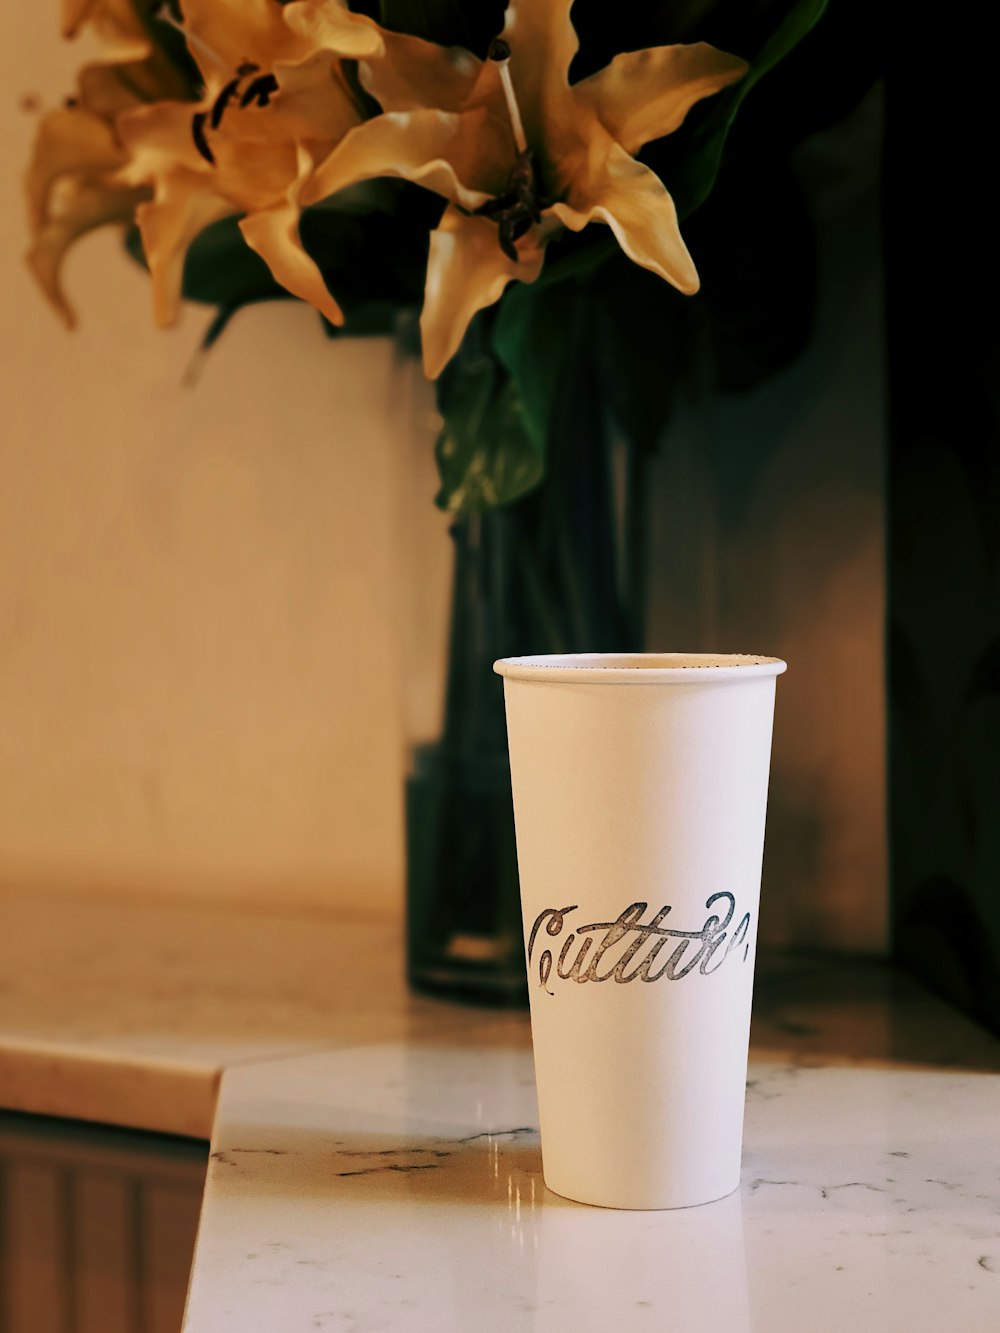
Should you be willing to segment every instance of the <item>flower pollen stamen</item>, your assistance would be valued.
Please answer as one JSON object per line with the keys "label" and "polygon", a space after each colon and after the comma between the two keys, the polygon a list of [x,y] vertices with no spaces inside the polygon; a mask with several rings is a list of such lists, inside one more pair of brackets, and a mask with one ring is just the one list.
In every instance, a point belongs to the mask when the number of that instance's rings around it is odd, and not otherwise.
{"label": "flower pollen stamen", "polygon": [[168,3],[163,3],[153,16],[157,21],[165,23],[181,33],[190,48],[195,48],[222,68],[228,68],[228,62],[221,57],[219,53],[173,14]]}
{"label": "flower pollen stamen", "polygon": [[509,68],[511,52],[509,44],[504,40],[497,38],[490,44],[489,57],[497,65],[512,130],[519,154],[524,154],[528,147],[521,114]]}

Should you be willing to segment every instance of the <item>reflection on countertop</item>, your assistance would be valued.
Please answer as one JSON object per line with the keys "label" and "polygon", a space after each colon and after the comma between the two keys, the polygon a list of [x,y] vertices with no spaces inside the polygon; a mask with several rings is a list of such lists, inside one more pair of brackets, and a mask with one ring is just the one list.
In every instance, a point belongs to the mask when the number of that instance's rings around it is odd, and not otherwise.
{"label": "reflection on countertop", "polygon": [[204,1183],[207,1149],[200,1143],[0,1112],[0,1328],[6,1333],[176,1333],[180,1327]]}

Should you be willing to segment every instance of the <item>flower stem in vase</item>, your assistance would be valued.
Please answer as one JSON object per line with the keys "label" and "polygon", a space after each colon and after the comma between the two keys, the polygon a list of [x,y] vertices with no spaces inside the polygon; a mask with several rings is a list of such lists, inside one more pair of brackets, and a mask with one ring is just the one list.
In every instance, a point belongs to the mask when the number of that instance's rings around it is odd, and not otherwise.
{"label": "flower stem in vase", "polygon": [[620,592],[620,572],[627,563],[642,595],[640,547],[625,533],[646,493],[636,486],[623,523],[617,523],[610,436],[600,397],[584,360],[575,361],[553,418],[547,478],[532,494],[498,510],[457,516],[452,528],[455,556],[444,721],[440,739],[416,751],[407,789],[408,866],[408,944],[410,981],[421,991],[497,1005],[526,1003],[526,986],[502,685],[491,669],[496,658],[530,652],[608,651],[636,648],[639,619]]}

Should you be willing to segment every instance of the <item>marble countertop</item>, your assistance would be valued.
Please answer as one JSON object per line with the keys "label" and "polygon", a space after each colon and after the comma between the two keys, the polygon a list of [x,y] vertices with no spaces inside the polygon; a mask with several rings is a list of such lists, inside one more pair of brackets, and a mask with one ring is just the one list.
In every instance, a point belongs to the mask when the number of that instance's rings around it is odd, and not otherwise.
{"label": "marble countertop", "polygon": [[742,1188],[721,1202],[679,1212],[621,1213],[574,1204],[548,1193],[542,1182],[527,1020],[415,999],[402,987],[398,932],[386,924],[188,907],[7,898],[0,905],[0,1105],[202,1135],[212,1122],[212,1149],[184,1333],[307,1333],[311,1330],[421,1333],[676,1329],[691,1333],[922,1333],[945,1326],[957,1333],[995,1333],[1000,1326],[1000,1043],[903,978],[876,964],[763,959],[755,1004]]}
{"label": "marble countertop", "polygon": [[529,1035],[524,1019],[488,1020],[470,1013],[459,1029],[228,1071],[223,1080],[184,1333],[336,1330],[505,1333],[637,1329],[722,1333],[927,1333],[997,1333],[1000,1315],[1000,1045],[909,982],[878,966],[764,961],[754,1026],[741,1191],[720,1202],[679,1212],[621,1213],[574,1204],[549,1193],[542,1183]]}
{"label": "marble countertop", "polygon": [[522,1043],[484,1032],[479,1044],[369,1047],[294,1060],[285,1068],[242,1070],[225,1079],[185,1328],[187,1333],[329,1330],[509,1333],[532,1330],[674,1329],[710,1333],[824,1333],[843,1330],[936,1333],[944,1325],[968,1333],[994,1333],[1000,1322],[1000,1180],[997,1169],[998,1090],[995,1076],[755,1064],[748,1106],[744,1178],[740,1193],[701,1208],[659,1213],[621,1213],[573,1204],[547,1192],[541,1181],[529,1049]]}

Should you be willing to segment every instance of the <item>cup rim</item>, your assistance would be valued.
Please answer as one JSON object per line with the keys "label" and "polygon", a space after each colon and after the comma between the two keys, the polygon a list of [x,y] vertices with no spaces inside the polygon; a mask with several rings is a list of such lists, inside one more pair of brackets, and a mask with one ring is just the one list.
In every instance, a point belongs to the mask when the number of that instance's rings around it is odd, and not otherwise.
{"label": "cup rim", "polygon": [[787,669],[787,663],[780,658],[751,654],[719,653],[579,653],[575,654],[546,654],[503,658],[494,663],[494,671],[506,679],[523,680],[547,683],[575,683],[629,685],[650,684],[682,685],[708,682],[734,682],[753,678],[776,677]]}

